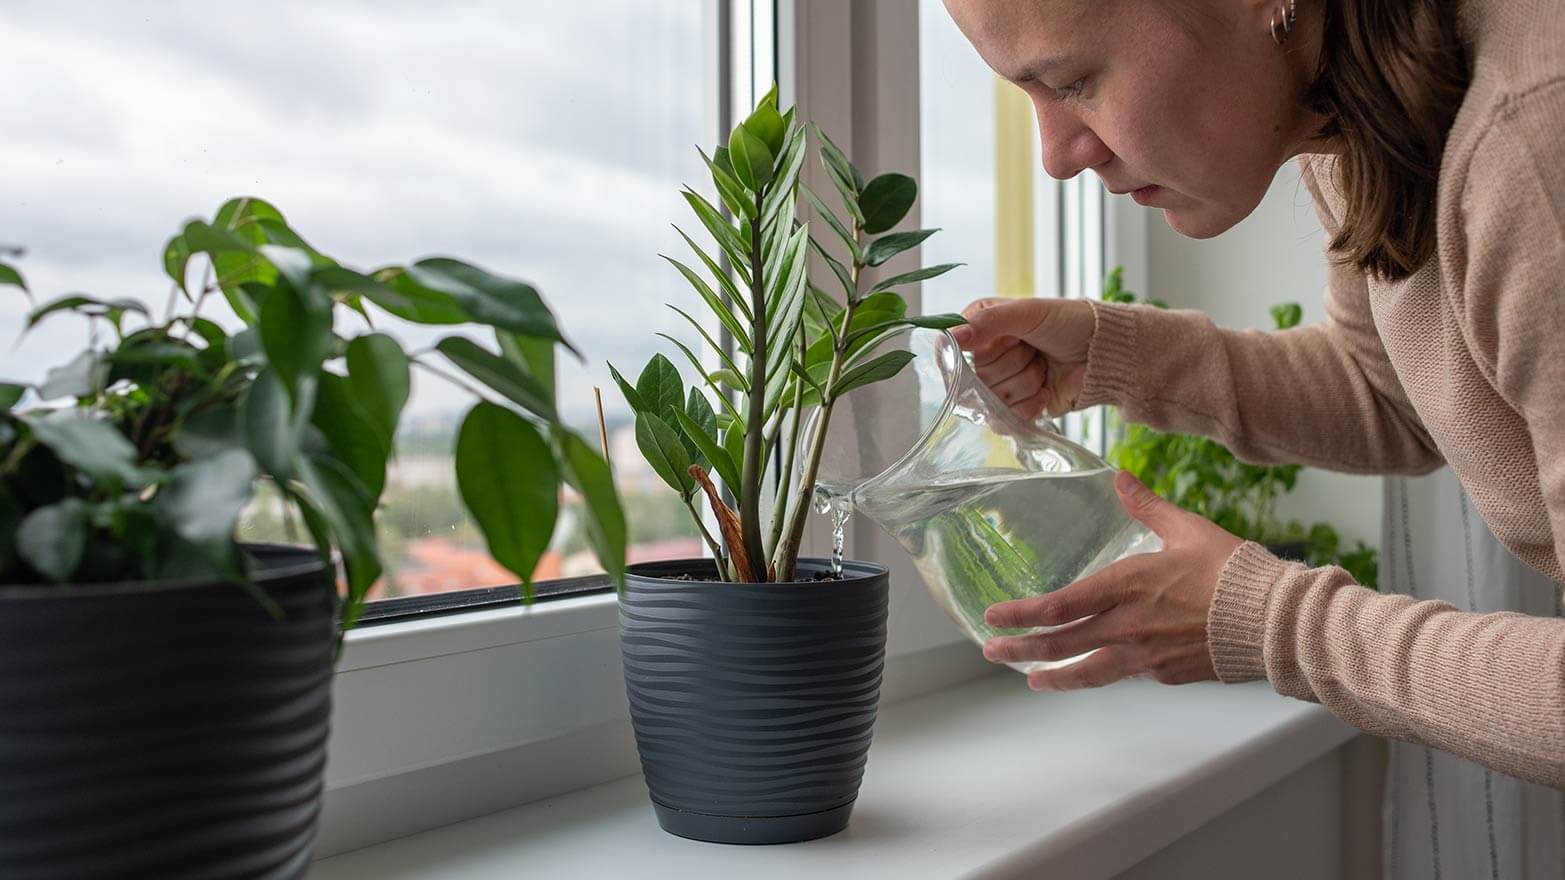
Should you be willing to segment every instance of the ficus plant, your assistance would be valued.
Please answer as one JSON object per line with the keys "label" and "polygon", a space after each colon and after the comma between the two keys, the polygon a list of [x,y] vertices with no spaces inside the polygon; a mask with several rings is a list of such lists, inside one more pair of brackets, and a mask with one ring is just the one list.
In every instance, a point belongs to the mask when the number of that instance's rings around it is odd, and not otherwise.
{"label": "ficus plant", "polygon": [[[722,573],[740,582],[792,581],[833,407],[847,392],[896,376],[914,355],[882,343],[911,327],[948,328],[964,321],[957,315],[911,316],[898,288],[944,274],[958,264],[916,268],[871,283],[868,272],[927,239],[936,229],[893,232],[917,199],[917,181],[902,173],[886,173],[867,180],[822,131],[812,127],[816,153],[841,207],[840,214],[802,183],[800,174],[810,150],[809,135],[792,110],[779,111],[775,87],[711,154],[701,152],[722,208],[690,187],[682,194],[717,248],[713,254],[680,229],[700,268],[667,256],[733,342],[731,353],[693,314],[670,304],[693,328],[720,365],[710,370],[693,347],[667,334],[701,381],[686,388],[675,365],[662,355],[653,356],[633,384],[615,369],[613,375],[636,415],[637,444],[655,472],[683,498]],[[797,213],[801,194],[836,241],[829,247]],[[829,269],[841,298],[815,285],[809,267],[812,251]],[[699,512],[702,498],[713,508],[720,535],[708,531]],[[709,475],[714,471],[738,501],[737,512],[727,504]],[[768,519],[763,520],[763,494],[772,497]],[[812,407],[820,410],[813,422],[803,417]]]}
{"label": "ficus plant", "polygon": [[[373,524],[414,369],[422,369],[478,394],[455,439],[454,464],[461,496],[496,559],[516,574],[530,597],[532,571],[552,539],[563,483],[581,494],[587,538],[613,577],[623,576],[625,525],[606,462],[591,444],[561,424],[553,393],[555,348],[573,350],[541,296],[532,286],[444,256],[359,272],[308,245],[274,206],[258,198],[237,198],[224,203],[211,220],[191,220],[166,244],[162,264],[172,284],[166,313],[160,319],[138,300],[68,295],[31,309],[23,332],[65,312],[89,319],[92,339],[83,351],[35,385],[0,384],[0,583],[83,583],[197,578],[228,579],[245,586],[275,614],[275,605],[254,584],[235,528],[262,483],[272,488],[286,518],[330,560],[340,560],[345,590],[340,616],[344,630],[356,621],[366,592],[384,570]],[[424,326],[483,328],[493,347],[452,332],[425,350],[410,351],[376,325],[389,316]],[[226,328],[203,312],[222,299],[238,319]],[[16,267],[0,264],[0,285],[28,290]]]}
{"label": "ficus plant", "polygon": [[[1222,443],[1209,438],[1156,431],[1146,426],[1123,421],[1110,409],[1110,435],[1114,440],[1107,456],[1114,466],[1130,471],[1154,491],[1183,508],[1207,518],[1241,538],[1275,546],[1302,545],[1304,561],[1316,566],[1338,565],[1349,571],[1361,585],[1376,587],[1378,579],[1377,551],[1358,541],[1353,548],[1344,547],[1336,530],[1327,523],[1282,522],[1275,511],[1278,500],[1295,488],[1302,465],[1255,465],[1240,461]],[[1101,298],[1106,302],[1135,303],[1138,296],[1122,287],[1122,268],[1115,268],[1106,278]],[[1303,317],[1301,305],[1291,302],[1275,305],[1269,310],[1276,330],[1285,330],[1297,326]],[[1169,307],[1161,300],[1147,299],[1147,304],[1159,308]]]}

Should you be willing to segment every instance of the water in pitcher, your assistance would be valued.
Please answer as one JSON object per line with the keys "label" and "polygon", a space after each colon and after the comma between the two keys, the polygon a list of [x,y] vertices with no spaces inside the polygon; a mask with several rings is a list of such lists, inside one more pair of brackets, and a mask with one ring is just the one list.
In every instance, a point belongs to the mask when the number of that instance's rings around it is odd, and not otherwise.
{"label": "water in pitcher", "polygon": [[[983,623],[985,609],[998,602],[1042,595],[1072,583],[1130,554],[1160,550],[1159,539],[1125,512],[1113,487],[1114,469],[1093,452],[1061,435],[1050,422],[1022,422],[978,380],[969,362],[947,334],[916,331],[899,343],[915,354],[912,372],[883,399],[858,391],[839,402],[817,488],[818,509],[832,514],[838,554],[843,523],[853,511],[877,523],[910,553],[932,594],[974,642],[1023,630],[998,630]],[[1073,661],[1010,664],[1023,672]]]}
{"label": "water in pitcher", "polygon": [[[924,485],[858,493],[854,506],[890,533],[911,554],[923,578],[951,616],[975,642],[1024,631],[992,628],[983,621],[984,610],[998,602],[1042,595],[1085,577],[1130,553],[1157,550],[1157,539],[1125,512],[1112,488],[1112,468],[1085,472],[1055,473],[977,470],[953,475]],[[1058,664],[1040,663],[1012,664],[1022,671]]]}

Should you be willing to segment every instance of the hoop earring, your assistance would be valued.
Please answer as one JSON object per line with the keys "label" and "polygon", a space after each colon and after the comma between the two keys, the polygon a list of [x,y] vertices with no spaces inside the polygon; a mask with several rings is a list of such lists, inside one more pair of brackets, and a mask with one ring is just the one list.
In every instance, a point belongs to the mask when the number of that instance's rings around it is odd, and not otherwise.
{"label": "hoop earring", "polygon": [[1296,21],[1297,15],[1297,0],[1287,0],[1286,5],[1279,4],[1278,11],[1273,16],[1270,22],[1270,33],[1273,40],[1278,46],[1282,46],[1287,40],[1291,32],[1291,28]]}

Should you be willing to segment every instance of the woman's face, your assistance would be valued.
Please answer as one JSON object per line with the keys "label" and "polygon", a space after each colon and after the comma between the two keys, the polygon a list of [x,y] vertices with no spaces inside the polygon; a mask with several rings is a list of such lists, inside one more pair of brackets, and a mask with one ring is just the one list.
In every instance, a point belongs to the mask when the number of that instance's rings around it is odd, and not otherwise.
{"label": "woman's face", "polygon": [[1162,209],[1172,229],[1201,239],[1223,232],[1247,216],[1261,200],[1281,163],[1302,151],[1319,124],[1301,103],[1318,57],[1319,20],[1302,8],[1290,39],[1280,48],[1267,31],[1278,0],[944,0],[956,23],[995,72],[1027,91],[1037,111],[1044,169],[1053,177],[1064,180],[1091,168],[1114,193],[1132,193],[1137,203]]}

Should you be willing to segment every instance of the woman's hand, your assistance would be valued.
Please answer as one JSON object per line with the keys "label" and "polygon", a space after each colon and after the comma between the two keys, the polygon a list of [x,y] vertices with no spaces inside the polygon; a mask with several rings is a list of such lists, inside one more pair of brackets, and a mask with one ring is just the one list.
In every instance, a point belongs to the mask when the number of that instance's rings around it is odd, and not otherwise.
{"label": "woman's hand", "polygon": [[1155,494],[1123,470],[1114,483],[1124,508],[1163,539],[1163,551],[1129,556],[1075,583],[1043,596],[996,604],[987,609],[985,622],[992,626],[1010,628],[1048,626],[1065,628],[1045,633],[993,638],[984,645],[984,656],[992,662],[1059,661],[1096,650],[1091,656],[1068,666],[1031,672],[1027,681],[1034,690],[1069,690],[1106,685],[1131,676],[1151,677],[1164,684],[1179,684],[1216,678],[1207,643],[1207,620],[1219,574],[1242,540],[1196,514],[1186,512]]}
{"label": "woman's hand", "polygon": [[988,298],[975,301],[962,312],[969,323],[952,330],[959,344],[971,353],[980,378],[1021,418],[1031,421],[1046,413],[1053,418],[1073,410],[1081,393],[1089,346],[1097,322],[1092,307],[1087,301],[1049,298],[1015,299]]}

